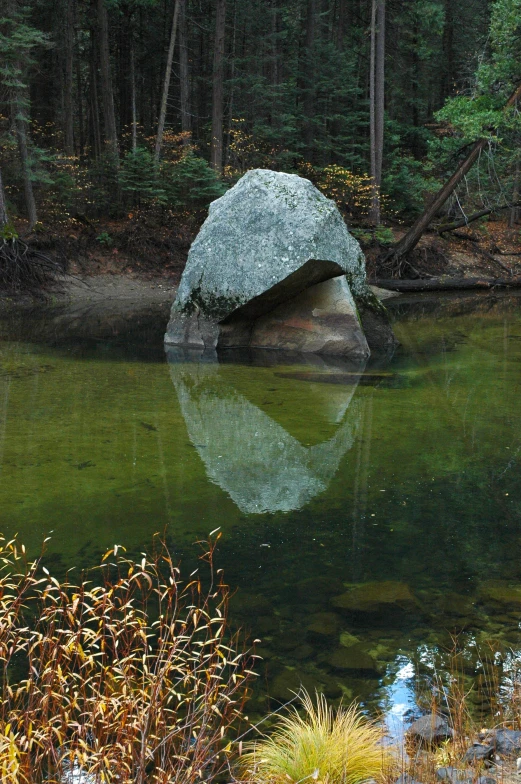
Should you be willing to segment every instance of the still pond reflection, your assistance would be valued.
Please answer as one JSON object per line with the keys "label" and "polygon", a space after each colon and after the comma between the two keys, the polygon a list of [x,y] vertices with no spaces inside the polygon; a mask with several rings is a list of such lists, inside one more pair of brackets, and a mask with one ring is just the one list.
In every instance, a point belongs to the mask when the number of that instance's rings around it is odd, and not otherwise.
{"label": "still pond reflection", "polygon": [[323,689],[330,698],[355,697],[399,717],[411,710],[434,668],[447,668],[456,649],[467,684],[479,684],[472,697],[477,711],[494,709],[494,680],[505,672],[505,688],[521,647],[521,405],[521,299],[515,296],[396,298],[390,304],[401,345],[391,359],[372,359],[366,366],[271,353],[201,357],[163,350],[162,335],[168,314],[166,306],[106,316],[94,308],[81,312],[60,308],[14,310],[0,317],[0,506],[3,532],[18,533],[34,553],[52,529],[47,559],[55,571],[92,564],[106,548],[117,542],[136,552],[149,546],[155,531],[165,531],[174,548],[188,562],[194,555],[193,541],[219,526],[224,533],[217,559],[236,590],[231,620],[261,639],[263,678],[251,704],[254,712],[286,698],[299,683]]}

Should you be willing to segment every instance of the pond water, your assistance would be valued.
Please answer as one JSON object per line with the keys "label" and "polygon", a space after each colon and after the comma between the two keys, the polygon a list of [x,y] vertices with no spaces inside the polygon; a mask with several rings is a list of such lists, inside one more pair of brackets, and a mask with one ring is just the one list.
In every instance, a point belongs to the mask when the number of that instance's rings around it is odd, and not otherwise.
{"label": "pond water", "polygon": [[169,312],[166,306],[107,315],[94,309],[45,308],[9,311],[0,316],[0,506],[3,533],[18,534],[34,554],[52,530],[46,560],[54,571],[93,564],[115,542],[134,552],[150,547],[154,533],[165,531],[175,550],[189,560],[195,552],[192,542],[220,526],[223,533],[216,559],[237,592],[232,602],[232,621],[260,639],[261,675],[250,709],[259,714],[290,696],[299,683],[323,689],[332,700],[354,697],[399,719],[414,706],[433,670],[456,665],[466,686],[479,684],[469,698],[477,710],[492,711],[499,680],[506,688],[521,645],[521,300],[515,296],[489,296],[401,297],[388,302],[401,345],[391,359],[372,360],[363,368],[338,360],[290,357],[272,352],[226,355],[225,361],[164,350],[162,337]]}

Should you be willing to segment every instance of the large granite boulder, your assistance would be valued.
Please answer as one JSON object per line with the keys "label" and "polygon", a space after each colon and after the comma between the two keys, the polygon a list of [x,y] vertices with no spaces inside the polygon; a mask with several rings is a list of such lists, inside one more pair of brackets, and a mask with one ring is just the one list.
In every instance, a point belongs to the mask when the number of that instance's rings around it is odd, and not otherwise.
{"label": "large granite boulder", "polygon": [[272,348],[365,358],[369,355],[369,348],[360,320],[360,310],[369,311],[385,324],[385,338],[378,336],[377,343],[394,342],[382,308],[366,284],[365,263],[359,244],[349,233],[335,204],[320,193],[309,181],[298,176],[266,170],[251,170],[222,197],[211,204],[208,217],[192,245],[164,339],[167,344],[206,349],[247,347]]}

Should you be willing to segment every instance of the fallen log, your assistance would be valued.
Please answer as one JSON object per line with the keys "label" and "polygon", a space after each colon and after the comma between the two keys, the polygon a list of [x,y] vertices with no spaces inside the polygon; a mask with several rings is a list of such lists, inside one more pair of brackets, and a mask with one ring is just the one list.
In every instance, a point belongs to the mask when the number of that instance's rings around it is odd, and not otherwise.
{"label": "fallen log", "polygon": [[374,283],[377,287],[390,290],[403,292],[440,291],[449,290],[467,290],[471,289],[484,290],[495,288],[521,288],[521,276],[509,278],[488,278],[484,277],[462,278],[452,278],[444,277],[425,279],[415,279],[411,280],[397,279],[377,279]]}
{"label": "fallen log", "polygon": [[[461,219],[455,221],[448,224],[442,225],[437,228],[438,233],[440,234],[467,226],[472,222],[496,212],[506,209],[509,209],[521,206],[520,202],[516,202],[508,204],[483,209]],[[464,237],[466,235],[458,235]]]}

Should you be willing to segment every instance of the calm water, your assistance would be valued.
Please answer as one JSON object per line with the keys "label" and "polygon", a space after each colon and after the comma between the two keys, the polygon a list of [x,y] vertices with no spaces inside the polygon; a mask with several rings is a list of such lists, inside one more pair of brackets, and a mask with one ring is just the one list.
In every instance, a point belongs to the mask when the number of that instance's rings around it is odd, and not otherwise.
{"label": "calm water", "polygon": [[512,296],[394,300],[390,304],[401,344],[391,361],[371,361],[365,368],[334,360],[293,358],[267,352],[248,357],[230,355],[222,362],[164,351],[162,340],[168,308],[105,317],[94,310],[41,309],[0,315],[0,506],[3,532],[18,533],[34,553],[52,529],[47,561],[57,570],[90,564],[115,542],[137,551],[150,545],[154,532],[166,530],[174,547],[189,559],[194,541],[220,525],[224,535],[217,558],[231,584],[238,587],[231,619],[261,639],[263,678],[252,703],[253,713],[287,697],[299,682],[324,689],[333,700],[345,694],[402,716],[435,666],[445,668],[455,645],[465,681],[481,684],[472,698],[485,711],[492,707],[487,686],[493,661],[497,678],[521,646],[521,299]]}

